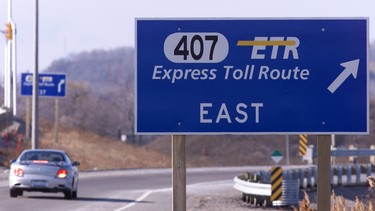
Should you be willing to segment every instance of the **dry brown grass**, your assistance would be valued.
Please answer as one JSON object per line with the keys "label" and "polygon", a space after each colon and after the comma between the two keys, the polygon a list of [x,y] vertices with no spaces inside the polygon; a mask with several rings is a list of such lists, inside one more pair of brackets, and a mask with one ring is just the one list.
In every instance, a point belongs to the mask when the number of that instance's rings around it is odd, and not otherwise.
{"label": "dry brown grass", "polygon": [[342,196],[335,196],[337,195],[333,192],[331,196],[331,211],[342,211],[346,210],[347,205],[346,204],[345,198]]}
{"label": "dry brown grass", "polygon": [[41,148],[49,148],[65,150],[71,157],[71,159],[81,161],[80,170],[98,170],[113,169],[136,168],[147,168],[170,167],[170,158],[159,153],[139,147],[99,136],[96,134],[89,132],[64,131],[59,133],[59,139],[57,143],[55,141],[53,130],[44,134],[40,141]]}
{"label": "dry brown grass", "polygon": [[[362,202],[357,196],[354,205],[350,207],[346,202],[344,197],[342,196],[338,196],[333,192],[331,196],[331,211],[375,211],[372,202],[373,204],[372,200],[370,200],[366,203]],[[300,209],[294,208],[294,211],[316,211],[316,209],[312,207],[308,194],[305,191],[305,196],[303,197],[305,198],[300,201]]]}
{"label": "dry brown grass", "polygon": [[11,158],[12,159],[16,159],[19,155],[24,149],[29,149],[30,147],[30,143],[28,142],[22,141],[20,146],[20,150],[18,152],[17,145],[17,141],[13,140],[16,138],[12,137],[12,139],[8,141],[8,146],[4,147],[0,147],[0,166],[2,166],[9,167]]}
{"label": "dry brown grass", "polygon": [[[312,211],[315,209],[311,208],[311,205],[309,197],[307,193],[308,192],[304,192],[304,197],[300,203],[300,208],[299,210],[302,211]],[[299,211],[297,210],[299,209],[295,209],[295,211]]]}

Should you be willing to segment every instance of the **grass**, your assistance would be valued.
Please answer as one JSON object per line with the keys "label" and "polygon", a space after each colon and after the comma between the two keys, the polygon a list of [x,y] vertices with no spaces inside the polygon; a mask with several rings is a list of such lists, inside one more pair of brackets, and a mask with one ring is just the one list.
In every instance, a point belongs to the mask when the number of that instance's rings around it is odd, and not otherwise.
{"label": "grass", "polygon": [[118,140],[115,140],[102,137],[94,133],[88,132],[79,132],[72,131],[68,132],[61,132],[57,143],[55,140],[53,132],[47,133],[42,140],[42,148],[48,148],[63,149],[71,156],[73,160],[77,160],[81,162],[80,170],[94,170],[117,169],[139,168],[168,167],[170,166],[170,157],[165,156],[153,151],[147,149],[124,143]]}
{"label": "grass", "polygon": [[[124,169],[141,168],[153,168],[170,167],[171,165],[170,157],[167,156],[154,151],[119,141],[103,137],[91,132],[78,132],[73,130],[66,131],[62,130],[59,134],[59,138],[57,142],[55,140],[55,135],[53,130],[48,130],[40,136],[40,148],[46,149],[47,148],[65,150],[70,156],[72,160],[77,160],[82,164],[78,167],[81,171],[90,170]],[[9,160],[17,158],[19,154],[16,149],[14,141],[6,148],[0,150],[0,157],[2,161],[0,165],[9,167]],[[24,142],[21,150],[30,148],[30,143]]]}
{"label": "grass", "polygon": [[[333,192],[331,196],[331,211],[375,211],[373,203],[375,203],[371,200],[367,200],[369,201],[366,203],[362,201],[357,197],[356,198],[355,203],[351,206],[347,204],[345,198],[342,196],[338,196]],[[309,197],[309,195],[305,192],[304,198],[300,201],[300,208],[294,208],[294,211],[317,211],[317,208],[311,204]]]}

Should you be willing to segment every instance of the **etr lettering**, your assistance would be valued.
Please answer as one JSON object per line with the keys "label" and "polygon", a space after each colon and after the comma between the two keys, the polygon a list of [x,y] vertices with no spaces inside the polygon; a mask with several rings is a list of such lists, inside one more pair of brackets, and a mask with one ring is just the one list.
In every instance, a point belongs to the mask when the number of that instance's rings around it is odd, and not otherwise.
{"label": "etr lettering", "polygon": [[287,37],[285,41],[284,42],[284,37],[270,37],[268,41],[268,37],[255,37],[254,41],[267,41],[263,43],[265,44],[261,44],[262,42],[258,42],[261,43],[253,46],[251,57],[253,59],[265,59],[266,55],[258,51],[265,50],[267,46],[271,46],[272,47],[272,51],[270,57],[272,59],[277,59],[279,46],[285,46],[283,54],[283,59],[287,59],[289,58],[289,54],[292,53],[293,60],[294,59],[298,59],[298,53],[297,48],[299,45],[299,39],[296,37]]}
{"label": "etr lettering", "polygon": [[[255,37],[254,40],[242,40],[238,41],[237,46],[248,46],[252,47],[251,55],[251,59],[279,59],[279,48],[280,46],[284,47],[284,51],[282,53],[282,59],[289,59],[291,55],[293,59],[299,59],[297,48],[300,43],[299,39],[296,37]],[[271,51],[267,51],[265,50],[271,46]]]}

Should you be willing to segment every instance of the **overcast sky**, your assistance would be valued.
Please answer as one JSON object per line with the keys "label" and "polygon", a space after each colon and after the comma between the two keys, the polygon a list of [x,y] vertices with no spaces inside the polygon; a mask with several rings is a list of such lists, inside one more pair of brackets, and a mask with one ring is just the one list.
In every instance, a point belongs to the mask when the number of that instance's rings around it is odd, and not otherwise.
{"label": "overcast sky", "polygon": [[[148,17],[167,18],[176,17],[181,18],[212,17],[223,18],[296,17],[300,18],[307,17],[370,17],[370,41],[375,41],[375,0],[314,0],[310,1],[302,0],[262,0],[258,1],[250,0],[232,0],[228,1],[218,0],[136,0],[132,1],[124,0],[39,0],[39,39],[39,64],[40,70],[46,69],[53,60],[75,53],[97,49],[111,49],[126,46],[134,46],[134,19],[138,17]],[[13,19],[17,27],[17,34],[18,72],[32,71],[34,66],[34,54],[35,0],[13,0]],[[4,31],[7,20],[7,0],[0,0],[0,28]],[[5,37],[0,42],[0,71],[4,65],[4,53]]]}

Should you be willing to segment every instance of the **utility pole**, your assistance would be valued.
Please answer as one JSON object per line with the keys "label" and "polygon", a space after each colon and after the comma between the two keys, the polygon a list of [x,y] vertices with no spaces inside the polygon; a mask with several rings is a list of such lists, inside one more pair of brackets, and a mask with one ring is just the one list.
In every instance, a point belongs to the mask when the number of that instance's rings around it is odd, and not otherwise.
{"label": "utility pole", "polygon": [[13,29],[12,31],[13,35],[12,46],[12,59],[11,63],[12,79],[11,78],[12,86],[12,101],[13,115],[16,116],[17,114],[17,78],[16,55],[16,35],[15,37],[16,31],[16,27],[12,20],[10,23],[11,23]]}
{"label": "utility pole", "polygon": [[17,92],[17,84],[16,61],[16,27],[12,19],[12,1],[8,0],[8,20],[6,24],[5,36],[6,40],[5,46],[4,61],[5,66],[4,67],[4,106],[8,108],[12,108],[13,115],[16,116],[17,114],[17,104],[16,100]]}
{"label": "utility pole", "polygon": [[37,149],[39,148],[38,137],[38,105],[39,85],[38,64],[38,0],[35,0],[35,64],[33,77],[32,104],[32,149]]}
{"label": "utility pole", "polygon": [[31,111],[31,99],[30,97],[26,97],[26,123],[25,134],[25,138],[26,140],[30,140],[30,134],[31,116],[30,118],[31,114],[30,115]]}
{"label": "utility pole", "polygon": [[55,134],[55,142],[58,143],[59,139],[59,101],[57,97],[55,100],[55,120],[54,124]]}

